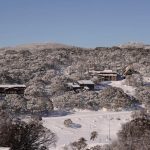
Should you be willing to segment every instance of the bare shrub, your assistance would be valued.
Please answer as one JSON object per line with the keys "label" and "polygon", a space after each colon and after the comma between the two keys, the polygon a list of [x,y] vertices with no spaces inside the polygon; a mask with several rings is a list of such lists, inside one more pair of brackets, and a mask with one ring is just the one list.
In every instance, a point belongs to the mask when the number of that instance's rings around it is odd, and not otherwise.
{"label": "bare shrub", "polygon": [[66,127],[70,127],[72,123],[73,123],[71,119],[66,119],[65,121],[64,119],[64,124]]}
{"label": "bare shrub", "polygon": [[67,108],[71,109],[75,108],[84,109],[96,110],[101,109],[104,107],[108,109],[112,109],[115,110],[131,108],[133,106],[137,103],[138,103],[138,100],[137,100],[133,97],[126,94],[121,88],[113,87],[109,87],[105,89],[104,89],[99,92],[91,91],[81,91],[78,93],[74,93],[71,91],[67,92],[60,96],[54,97],[53,101],[54,107],[56,107],[60,109]]}
{"label": "bare shrub", "polygon": [[84,149],[87,145],[86,140],[85,138],[81,137],[79,140],[72,143],[71,144],[72,149],[75,150],[80,150]]}
{"label": "bare shrub", "polygon": [[112,142],[112,144],[108,145],[104,145],[103,150],[149,150],[150,148],[150,117],[146,112],[142,111],[136,111],[138,112],[134,112],[132,115],[133,120],[130,121],[122,125],[122,129],[118,132],[118,140]]}
{"label": "bare shrub", "polygon": [[116,120],[121,120],[121,118],[117,117]]}
{"label": "bare shrub", "polygon": [[6,147],[10,147],[11,149],[12,150],[48,150],[48,147],[51,145],[55,145],[56,141],[56,135],[52,132],[44,127],[43,126],[41,123],[42,122],[34,121],[34,120],[27,122],[29,123],[24,122],[19,119],[11,119],[8,113],[2,112],[0,115],[0,121],[1,119],[0,126],[0,145]]}
{"label": "bare shrub", "polygon": [[138,102],[134,97],[131,97],[124,92],[121,88],[113,87],[109,87],[103,90],[99,93],[99,97],[100,101],[99,100],[99,105],[101,108],[106,107],[104,108],[110,109],[117,110],[121,108],[121,109],[124,108],[131,108],[133,104],[134,105],[135,103],[139,103]]}
{"label": "bare shrub", "polygon": [[136,118],[127,123],[122,126],[122,130],[118,133],[119,144],[121,145],[122,149],[134,149],[138,150],[145,149],[150,149],[150,120],[148,115],[147,117],[143,116],[145,117]]}
{"label": "bare shrub", "polygon": [[[88,149],[91,150],[105,150],[101,148],[103,147],[99,145],[98,145],[95,146]],[[87,150],[87,149],[86,148],[86,150]]]}
{"label": "bare shrub", "polygon": [[135,86],[136,87],[144,85],[143,84],[143,79],[141,75],[139,74],[131,74],[133,75],[128,75],[125,80],[125,83],[130,86]]}
{"label": "bare shrub", "polygon": [[91,131],[90,140],[94,140],[93,141],[98,137],[98,135],[97,131],[93,131],[92,133]]}
{"label": "bare shrub", "polygon": [[148,118],[148,115],[145,110],[135,110],[137,111],[133,111],[131,115],[131,116],[133,119],[140,118]]}
{"label": "bare shrub", "polygon": [[136,89],[136,93],[135,93],[137,98],[141,103],[145,105],[146,109],[150,111],[150,87],[148,86],[142,86],[137,88]]}

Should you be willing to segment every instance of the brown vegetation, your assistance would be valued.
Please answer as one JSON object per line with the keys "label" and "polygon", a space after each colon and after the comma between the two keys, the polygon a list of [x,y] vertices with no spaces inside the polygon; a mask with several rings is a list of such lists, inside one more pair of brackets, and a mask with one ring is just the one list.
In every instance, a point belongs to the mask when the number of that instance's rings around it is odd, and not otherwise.
{"label": "brown vegetation", "polygon": [[48,150],[48,148],[50,145],[54,145],[56,142],[56,137],[54,133],[44,127],[43,126],[40,121],[34,120],[28,122],[24,122],[17,118],[16,119],[12,119],[8,113],[4,112],[0,112],[0,146],[6,147],[10,147],[11,150],[41,150],[46,149]]}

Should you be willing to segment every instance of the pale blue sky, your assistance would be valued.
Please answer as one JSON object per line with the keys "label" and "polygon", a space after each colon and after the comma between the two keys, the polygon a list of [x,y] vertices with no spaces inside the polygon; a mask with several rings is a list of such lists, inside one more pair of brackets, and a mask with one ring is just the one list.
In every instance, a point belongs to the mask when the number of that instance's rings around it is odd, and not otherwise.
{"label": "pale blue sky", "polygon": [[10,46],[22,44],[44,42],[54,42],[67,44],[72,45],[85,47],[108,46],[116,45],[130,41],[144,42],[145,43],[150,44],[150,0],[0,0],[0,47],[6,46]]}

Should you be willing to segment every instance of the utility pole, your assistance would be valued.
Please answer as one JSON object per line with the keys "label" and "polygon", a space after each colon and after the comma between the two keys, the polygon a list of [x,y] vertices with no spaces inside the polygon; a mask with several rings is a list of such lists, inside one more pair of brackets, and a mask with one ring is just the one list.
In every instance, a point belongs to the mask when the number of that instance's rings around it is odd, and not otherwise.
{"label": "utility pole", "polygon": [[110,150],[110,113],[108,116],[109,121],[108,119],[108,138],[109,150]]}

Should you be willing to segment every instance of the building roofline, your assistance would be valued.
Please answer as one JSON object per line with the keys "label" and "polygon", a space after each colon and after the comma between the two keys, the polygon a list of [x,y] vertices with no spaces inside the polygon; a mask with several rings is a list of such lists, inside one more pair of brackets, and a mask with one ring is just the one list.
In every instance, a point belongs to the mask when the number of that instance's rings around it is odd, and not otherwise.
{"label": "building roofline", "polygon": [[4,85],[0,85],[0,88],[26,88],[26,85],[16,84],[12,85],[14,84],[10,85],[12,84],[6,84]]}

